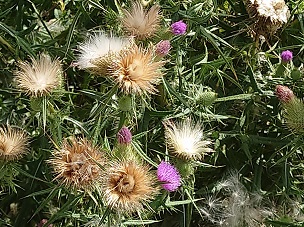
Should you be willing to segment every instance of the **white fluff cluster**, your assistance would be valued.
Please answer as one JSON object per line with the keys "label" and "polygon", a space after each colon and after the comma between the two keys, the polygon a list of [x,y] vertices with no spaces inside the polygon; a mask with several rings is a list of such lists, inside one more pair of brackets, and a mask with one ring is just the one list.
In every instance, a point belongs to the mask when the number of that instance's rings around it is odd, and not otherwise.
{"label": "white fluff cluster", "polygon": [[259,16],[263,17],[268,18],[272,21],[271,22],[275,23],[279,22],[280,23],[287,23],[290,13],[287,5],[286,5],[284,0],[250,0],[251,4],[252,4],[256,5],[256,9]]}
{"label": "white fluff cluster", "polygon": [[113,54],[118,53],[125,48],[130,45],[130,41],[131,42],[129,38],[125,38],[108,36],[102,33],[98,33],[94,35],[93,35],[83,43],[79,45],[79,52],[80,52],[78,60],[76,64],[79,68],[84,69],[88,69],[96,67],[92,62],[108,55],[109,54]]}
{"label": "white fluff cluster", "polygon": [[218,226],[222,226],[233,227],[239,226],[258,227],[263,226],[263,220],[267,217],[272,216],[273,214],[270,209],[267,209],[261,205],[262,201],[262,195],[249,193],[239,179],[239,174],[233,173],[227,180],[222,181],[217,184],[213,191],[214,192],[206,202],[203,207],[200,208],[201,213],[206,217],[206,219]]}
{"label": "white fluff cluster", "polygon": [[281,28],[283,24],[287,23],[290,16],[290,12],[287,5],[286,5],[284,0],[248,0],[247,3],[248,7],[247,9],[249,14],[255,21],[252,28],[253,34],[254,36],[258,37],[262,36],[266,37],[275,34],[279,28]]}

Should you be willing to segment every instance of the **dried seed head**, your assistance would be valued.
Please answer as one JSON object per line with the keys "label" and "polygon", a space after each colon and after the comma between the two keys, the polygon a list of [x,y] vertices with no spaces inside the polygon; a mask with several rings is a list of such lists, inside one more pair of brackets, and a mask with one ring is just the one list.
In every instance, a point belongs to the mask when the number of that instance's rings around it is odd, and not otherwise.
{"label": "dried seed head", "polygon": [[20,70],[15,72],[16,77],[17,85],[21,90],[31,96],[35,97],[49,95],[52,91],[60,86],[62,81],[62,71],[60,61],[56,59],[52,61],[48,55],[42,54],[37,61],[31,57],[32,63],[26,62],[19,62],[18,66],[19,66]]}
{"label": "dried seed head", "polygon": [[254,32],[257,34],[257,38],[260,35],[267,36],[272,35],[280,28],[281,28],[284,23],[287,23],[290,13],[287,5],[286,5],[284,0],[248,0],[247,8],[249,15],[253,17],[255,20],[253,27]]}
{"label": "dried seed head", "polygon": [[158,83],[158,79],[162,76],[161,68],[165,62],[161,61],[155,61],[152,49],[143,49],[135,45],[132,49],[122,52],[120,56],[117,60],[111,71],[113,76],[125,93],[136,93],[140,94],[145,93],[154,93],[157,91],[154,86],[154,85]]}
{"label": "dried seed head", "polygon": [[61,148],[54,152],[54,157],[48,162],[53,166],[54,172],[56,175],[55,179],[57,179],[63,184],[68,187],[75,189],[91,190],[98,186],[102,176],[103,171],[100,166],[104,166],[106,160],[104,156],[101,152],[99,147],[93,145],[91,142],[84,138],[76,138],[72,137],[74,138],[64,140]]}
{"label": "dried seed head", "polygon": [[27,153],[28,149],[28,143],[29,139],[25,131],[16,128],[12,128],[12,127],[8,125],[9,126],[2,126],[0,129],[0,159],[5,160],[15,160],[20,159],[23,155]]}
{"label": "dried seed head", "polygon": [[154,198],[153,197],[158,190],[155,186],[155,179],[149,171],[149,167],[135,162],[134,160],[129,161],[113,162],[110,167],[107,171],[104,177],[104,183],[103,183],[105,190],[104,199],[106,204],[119,213],[126,214],[130,214],[134,212],[140,212],[144,209],[144,205],[150,200]]}
{"label": "dried seed head", "polygon": [[141,3],[139,2],[134,2],[129,10],[123,10],[124,15],[122,19],[123,28],[127,31],[128,34],[134,36],[139,39],[145,39],[154,35],[159,27],[160,21],[160,14],[159,16],[160,7],[157,5],[152,6],[148,11],[144,9]]}
{"label": "dried seed head", "polygon": [[208,147],[211,143],[211,142],[207,140],[203,140],[203,132],[198,124],[192,125],[191,119],[187,119],[182,122],[175,124],[173,122],[167,121],[164,122],[165,130],[166,142],[171,149],[174,154],[182,158],[187,159],[193,160],[200,159],[206,154],[214,151]]}

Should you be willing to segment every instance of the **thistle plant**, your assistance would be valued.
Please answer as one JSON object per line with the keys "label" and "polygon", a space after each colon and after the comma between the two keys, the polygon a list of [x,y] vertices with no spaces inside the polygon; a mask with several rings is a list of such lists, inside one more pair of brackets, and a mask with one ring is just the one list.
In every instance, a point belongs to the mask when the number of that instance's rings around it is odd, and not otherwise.
{"label": "thistle plant", "polygon": [[[0,124],[0,222],[1,226],[131,226],[227,226],[231,227],[270,226],[300,226],[304,224],[301,208],[304,200],[303,191],[303,100],[303,22],[304,5],[302,0],[190,1],[155,1],[149,0],[123,1],[31,1],[17,2],[8,0],[0,2]],[[239,174],[225,175],[235,168]]]}

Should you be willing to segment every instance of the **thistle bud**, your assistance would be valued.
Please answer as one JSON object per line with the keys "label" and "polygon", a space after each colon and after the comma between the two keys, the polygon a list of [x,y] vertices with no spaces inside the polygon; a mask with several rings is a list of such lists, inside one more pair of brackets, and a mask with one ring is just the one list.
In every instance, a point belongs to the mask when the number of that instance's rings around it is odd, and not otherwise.
{"label": "thistle bud", "polygon": [[127,127],[123,126],[118,132],[117,137],[119,144],[126,145],[130,144],[132,140],[132,134],[131,132]]}
{"label": "thistle bud", "polygon": [[294,96],[292,89],[291,91],[287,86],[278,85],[276,86],[276,90],[275,92],[279,100],[283,103],[287,103],[294,99],[295,98],[295,94]]}
{"label": "thistle bud", "polygon": [[206,91],[208,92],[198,92],[197,96],[196,97],[196,101],[204,106],[208,106],[212,105],[217,98],[217,93],[210,91]]}
{"label": "thistle bud", "polygon": [[302,100],[298,99],[288,87],[280,85],[277,85],[276,90],[276,94],[279,100],[282,102],[284,111],[283,114],[286,124],[293,132],[298,133],[303,133],[304,125],[304,105]]}
{"label": "thistle bud", "polygon": [[167,55],[169,52],[171,48],[170,41],[168,40],[162,40],[156,44],[155,49],[156,54],[162,57]]}
{"label": "thistle bud", "polygon": [[293,80],[297,80],[301,79],[302,75],[301,76],[301,71],[299,69],[295,68],[291,71],[291,77]]}
{"label": "thistle bud", "polygon": [[132,108],[132,100],[130,96],[124,96],[120,98],[118,102],[118,106],[121,111],[130,111]]}

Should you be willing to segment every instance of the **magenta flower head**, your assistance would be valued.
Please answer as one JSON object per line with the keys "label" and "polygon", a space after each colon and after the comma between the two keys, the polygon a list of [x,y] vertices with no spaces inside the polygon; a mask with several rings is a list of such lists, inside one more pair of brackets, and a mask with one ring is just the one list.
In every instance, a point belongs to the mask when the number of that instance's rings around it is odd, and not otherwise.
{"label": "magenta flower head", "polygon": [[185,23],[181,20],[179,21],[178,21],[172,24],[171,26],[171,30],[174,35],[181,35],[185,34],[185,33],[187,29],[187,24]]}
{"label": "magenta flower head", "polygon": [[168,40],[162,40],[156,44],[155,50],[156,54],[160,56],[164,56],[168,54],[171,48],[170,41]]}
{"label": "magenta flower head", "polygon": [[162,187],[166,190],[170,192],[176,191],[181,184],[181,177],[178,171],[174,166],[167,162],[163,161],[159,164],[157,171],[157,176],[159,181],[162,182]]}
{"label": "magenta flower head", "polygon": [[123,144],[127,145],[131,143],[132,139],[132,135],[130,130],[127,127],[123,126],[118,132],[117,137],[119,144]]}
{"label": "magenta flower head", "polygon": [[285,52],[284,50],[281,54],[281,58],[284,63],[286,63],[290,62],[293,58],[293,53],[291,51],[287,50]]}
{"label": "magenta flower head", "polygon": [[278,98],[281,102],[286,103],[290,102],[291,100],[295,98],[295,96],[292,90],[290,89],[286,86],[281,85],[277,85],[276,88],[275,92]]}

